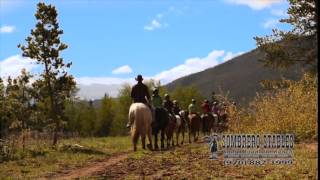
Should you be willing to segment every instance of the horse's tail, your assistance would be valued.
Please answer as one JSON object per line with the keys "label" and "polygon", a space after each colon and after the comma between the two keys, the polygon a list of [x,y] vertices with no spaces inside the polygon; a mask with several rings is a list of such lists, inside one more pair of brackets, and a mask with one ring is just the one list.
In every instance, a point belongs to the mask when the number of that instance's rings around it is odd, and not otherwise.
{"label": "horse's tail", "polygon": [[130,123],[133,124],[134,121],[136,117],[136,109],[134,105],[135,104],[132,104],[129,109],[129,111],[128,118]]}
{"label": "horse's tail", "polygon": [[181,119],[179,115],[175,115],[176,121],[176,127],[180,127],[182,122],[181,123]]}

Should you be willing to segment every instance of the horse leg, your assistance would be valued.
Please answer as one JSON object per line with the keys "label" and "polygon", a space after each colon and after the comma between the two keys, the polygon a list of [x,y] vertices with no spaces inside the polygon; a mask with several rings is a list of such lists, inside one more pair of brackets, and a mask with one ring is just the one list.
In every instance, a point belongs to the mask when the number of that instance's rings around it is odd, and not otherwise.
{"label": "horse leg", "polygon": [[182,131],[182,140],[181,144],[183,145],[184,142],[184,138],[185,130],[183,126]]}
{"label": "horse leg", "polygon": [[155,149],[159,149],[158,144],[158,131],[155,131],[154,138],[155,143],[154,141],[154,143]]}
{"label": "horse leg", "polygon": [[166,134],[167,148],[171,147],[170,146],[170,135],[171,134],[167,133]]}
{"label": "horse leg", "polygon": [[198,141],[197,140],[196,136],[197,132],[198,131],[193,131],[194,142]]}
{"label": "horse leg", "polygon": [[141,136],[142,147],[145,151],[146,147],[145,149],[145,143],[146,135],[144,134],[142,135]]}
{"label": "horse leg", "polygon": [[188,131],[189,143],[191,143],[191,129],[190,127]]}
{"label": "horse leg", "polygon": [[175,146],[174,141],[174,130],[173,130],[171,138],[172,146],[174,147]]}
{"label": "horse leg", "polygon": [[149,144],[147,146],[148,149],[152,151],[153,150],[152,143],[152,129],[149,129],[147,136],[148,136]]}
{"label": "horse leg", "polygon": [[164,149],[164,137],[165,135],[164,130],[161,130],[161,149]]}
{"label": "horse leg", "polygon": [[179,145],[179,139],[180,129],[179,127],[176,133],[176,143],[178,147]]}
{"label": "horse leg", "polygon": [[133,150],[136,151],[137,151],[137,144],[139,136],[139,134],[136,130],[135,132],[133,132],[132,140],[133,144]]}

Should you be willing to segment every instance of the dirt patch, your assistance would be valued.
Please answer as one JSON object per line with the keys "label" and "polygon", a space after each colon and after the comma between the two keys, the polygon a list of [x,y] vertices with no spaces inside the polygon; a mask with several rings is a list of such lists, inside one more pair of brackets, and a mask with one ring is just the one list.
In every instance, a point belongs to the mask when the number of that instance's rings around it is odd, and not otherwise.
{"label": "dirt patch", "polygon": [[318,143],[309,143],[311,144],[306,144],[305,146],[313,151],[317,152],[318,150]]}
{"label": "dirt patch", "polygon": [[[217,160],[209,160],[210,153],[208,145],[203,143],[193,143],[172,150],[160,152],[154,152],[145,155],[140,158],[129,157],[125,160],[111,166],[102,171],[94,173],[94,177],[97,177],[105,179],[229,179],[263,179],[267,178],[276,179],[281,179],[297,177],[300,179],[310,178],[308,179],[316,179],[316,166],[309,167],[301,166],[302,162],[304,162],[307,154],[305,152],[303,147],[298,150],[300,155],[295,158],[296,163],[293,165],[282,165],[248,166],[225,166],[221,157]],[[313,166],[317,160],[315,156],[316,152],[312,152],[310,156]],[[313,144],[309,144],[308,147],[314,149],[318,145]]]}
{"label": "dirt patch", "polygon": [[[198,143],[189,144],[164,151],[156,151],[147,153],[143,152],[137,154],[129,153],[115,155],[99,162],[95,162],[87,166],[61,174],[51,178],[58,179],[68,179],[85,178],[87,177],[101,179],[216,179],[224,178],[239,179],[263,179],[267,178],[276,179],[281,179],[297,177],[300,179],[310,178],[308,179],[317,179],[316,173],[317,169],[317,143],[305,144],[297,146],[296,151],[298,152],[293,165],[282,165],[278,166],[274,165],[254,166],[224,166],[222,157],[220,156],[218,160],[209,160],[210,153],[208,145],[202,142]],[[306,159],[308,159],[309,166],[301,166]],[[309,151],[305,149],[312,149],[313,153]]]}
{"label": "dirt patch", "polygon": [[91,176],[95,173],[101,173],[106,169],[111,166],[124,160],[128,157],[128,153],[122,153],[124,154],[115,155],[109,158],[99,161],[93,163],[89,165],[78,169],[72,170],[68,172],[64,172],[63,175],[57,175],[50,178],[59,179],[74,179],[78,178],[93,177]]}

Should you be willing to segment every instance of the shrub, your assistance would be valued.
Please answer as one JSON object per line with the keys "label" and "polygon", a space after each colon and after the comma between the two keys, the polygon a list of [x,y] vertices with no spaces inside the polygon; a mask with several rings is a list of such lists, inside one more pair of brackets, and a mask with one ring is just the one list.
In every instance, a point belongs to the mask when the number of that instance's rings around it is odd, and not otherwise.
{"label": "shrub", "polygon": [[229,130],[234,132],[267,133],[294,133],[297,141],[304,140],[317,140],[317,135],[318,131],[317,126],[317,81],[316,77],[305,74],[303,78],[298,82],[286,80],[282,81],[287,86],[275,86],[272,90],[262,94],[258,94],[248,109],[238,108],[229,108],[230,121],[229,122]]}

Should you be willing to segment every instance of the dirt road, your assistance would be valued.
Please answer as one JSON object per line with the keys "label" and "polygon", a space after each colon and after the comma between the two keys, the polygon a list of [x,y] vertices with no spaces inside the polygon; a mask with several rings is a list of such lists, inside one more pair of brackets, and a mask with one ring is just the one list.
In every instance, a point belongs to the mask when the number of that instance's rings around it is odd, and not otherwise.
{"label": "dirt road", "polygon": [[[317,179],[317,144],[309,144],[297,145],[297,149],[295,155],[295,161],[294,165],[285,165],[277,166],[273,165],[257,166],[231,166],[225,167],[221,158],[213,161],[208,159],[210,154],[209,153],[207,144],[201,143],[197,143],[175,148],[165,151],[145,152],[119,154],[99,162],[92,163],[85,167],[78,169],[76,169],[58,176],[52,177],[59,179],[72,179],[84,177],[114,179],[144,179],[161,179],[165,178],[174,179],[202,179],[223,178],[228,177],[232,179],[257,179],[270,177],[275,179],[288,178]],[[310,164],[306,166],[300,165],[306,161],[310,161]]]}

